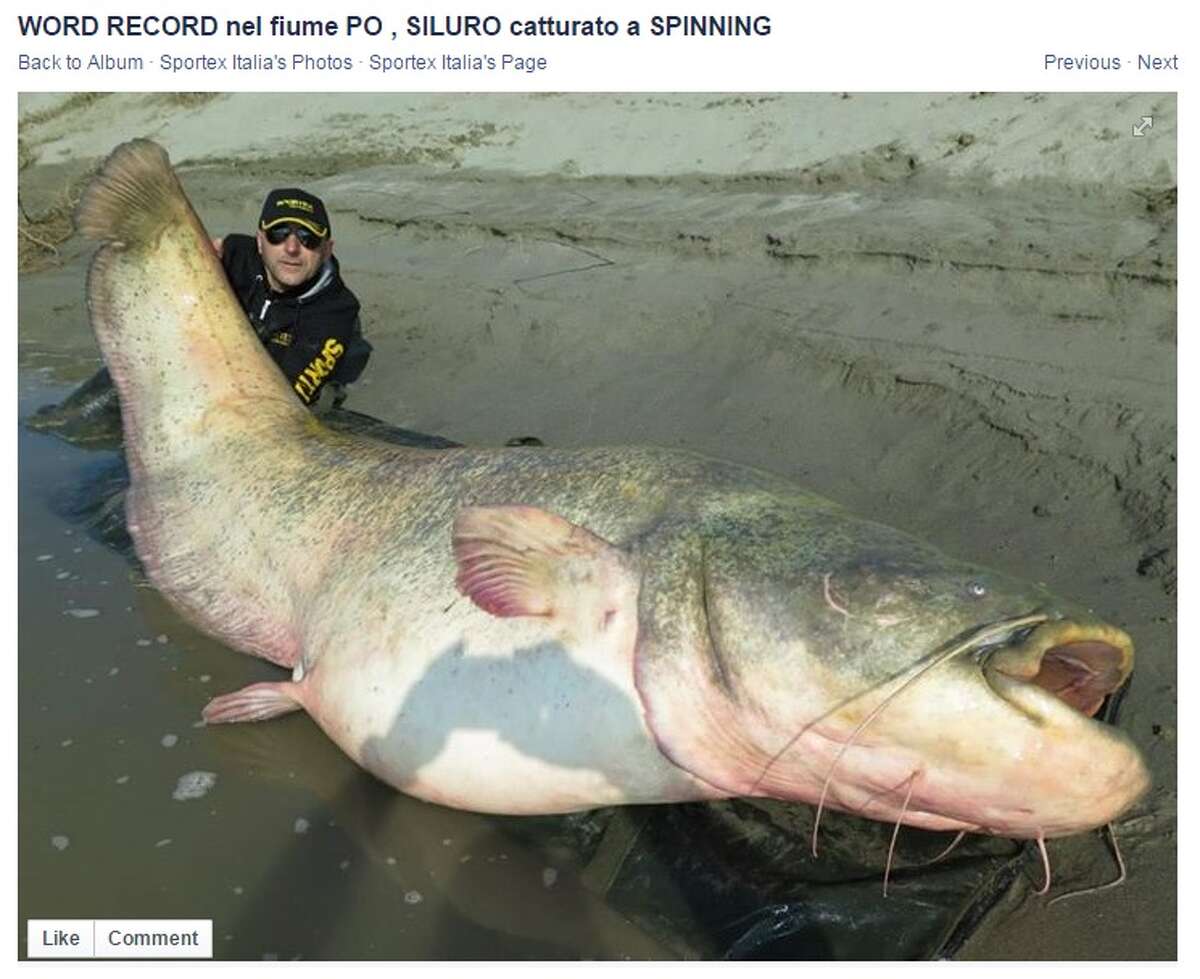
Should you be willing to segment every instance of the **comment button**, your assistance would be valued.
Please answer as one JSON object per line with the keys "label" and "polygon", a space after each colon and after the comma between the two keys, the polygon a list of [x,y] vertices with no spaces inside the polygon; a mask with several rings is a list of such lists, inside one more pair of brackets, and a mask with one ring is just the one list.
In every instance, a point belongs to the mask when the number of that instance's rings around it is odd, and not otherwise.
{"label": "comment button", "polygon": [[212,957],[212,919],[132,919],[58,920],[32,919],[27,922],[28,958],[181,959],[203,959]]}

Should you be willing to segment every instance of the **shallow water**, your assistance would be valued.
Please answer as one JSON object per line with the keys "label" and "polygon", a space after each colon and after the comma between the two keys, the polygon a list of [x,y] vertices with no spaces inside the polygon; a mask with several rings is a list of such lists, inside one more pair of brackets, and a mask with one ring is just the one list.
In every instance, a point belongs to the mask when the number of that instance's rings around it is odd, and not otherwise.
{"label": "shallow water", "polygon": [[[668,953],[584,887],[566,850],[549,853],[518,841],[487,817],[441,809],[401,795],[374,780],[346,759],[302,713],[265,724],[206,728],[199,719],[209,697],[281,673],[273,666],[230,651],[184,623],[123,559],[54,512],[55,496],[112,465],[112,454],[87,452],[21,428],[19,432],[19,931],[22,944],[27,918],[212,918],[216,959],[401,959],[654,958]],[[20,417],[67,394],[30,373],[21,380]]]}

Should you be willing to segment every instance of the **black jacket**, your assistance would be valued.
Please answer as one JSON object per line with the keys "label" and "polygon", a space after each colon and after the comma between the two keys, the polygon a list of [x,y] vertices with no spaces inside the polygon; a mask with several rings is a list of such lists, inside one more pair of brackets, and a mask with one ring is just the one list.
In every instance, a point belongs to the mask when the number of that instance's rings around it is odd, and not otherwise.
{"label": "black jacket", "polygon": [[357,299],[341,280],[337,259],[331,255],[313,280],[280,294],[270,289],[254,237],[232,233],[223,239],[222,262],[233,290],[257,334],[302,401],[309,406],[317,402],[324,384],[344,385],[358,379],[371,353],[371,346],[362,336]]}

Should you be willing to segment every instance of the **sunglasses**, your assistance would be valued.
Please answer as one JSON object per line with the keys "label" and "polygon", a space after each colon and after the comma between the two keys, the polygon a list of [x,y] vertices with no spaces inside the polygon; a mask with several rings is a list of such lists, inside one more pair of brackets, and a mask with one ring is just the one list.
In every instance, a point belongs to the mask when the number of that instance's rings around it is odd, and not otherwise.
{"label": "sunglasses", "polygon": [[270,244],[277,246],[283,244],[291,234],[295,234],[300,244],[307,250],[317,250],[323,243],[325,239],[309,229],[299,225],[279,224],[265,230],[264,234]]}

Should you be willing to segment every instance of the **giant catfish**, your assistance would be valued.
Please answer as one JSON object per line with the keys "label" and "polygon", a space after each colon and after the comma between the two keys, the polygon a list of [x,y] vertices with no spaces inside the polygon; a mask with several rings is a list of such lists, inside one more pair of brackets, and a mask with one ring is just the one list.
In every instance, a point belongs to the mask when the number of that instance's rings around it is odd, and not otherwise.
{"label": "giant catfish", "polygon": [[81,201],[78,225],[101,245],[86,285],[92,323],[118,391],[131,479],[126,520],[149,578],[186,618],[231,647],[288,668],[292,676],[216,697],[203,712],[209,723],[261,720],[303,708],[355,762],[406,793],[447,806],[494,813],[557,813],[600,806],[758,795],[830,807],[886,822],[1042,840],[1104,825],[1128,808],[1149,786],[1146,765],[1126,734],[1093,718],[1104,699],[1130,676],[1134,650],[1127,634],[1041,588],[946,556],[919,539],[859,517],[777,475],[691,453],[646,447],[413,449],[329,429],[300,404],[250,328],[162,148],[137,139],[116,149]]}

